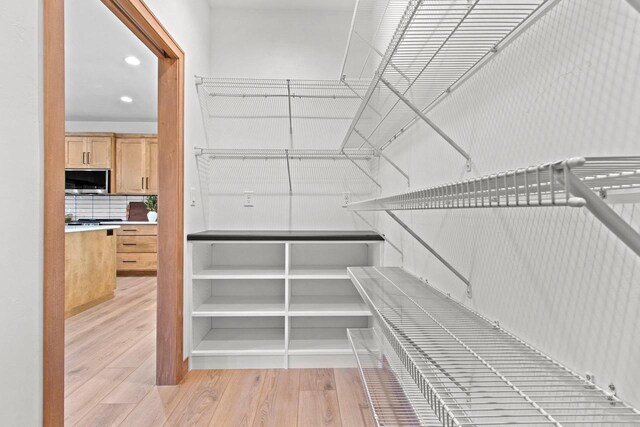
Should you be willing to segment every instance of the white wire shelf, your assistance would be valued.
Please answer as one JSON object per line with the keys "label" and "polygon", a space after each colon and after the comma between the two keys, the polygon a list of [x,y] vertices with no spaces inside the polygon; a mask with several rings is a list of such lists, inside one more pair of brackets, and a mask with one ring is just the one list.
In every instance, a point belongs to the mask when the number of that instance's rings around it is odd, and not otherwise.
{"label": "white wire shelf", "polygon": [[373,150],[346,150],[342,152],[335,150],[307,149],[215,149],[203,147],[195,147],[196,156],[207,156],[211,159],[219,158],[234,159],[279,159],[283,160],[290,159],[319,159],[342,160],[348,160],[348,157],[361,160],[370,160],[377,155]]}
{"label": "white wire shelf", "polygon": [[371,79],[384,55],[382,51],[389,43],[410,0],[357,0],[354,11],[343,63],[340,75],[345,79]]}
{"label": "white wire shelf", "polygon": [[341,148],[363,148],[370,144],[377,148],[383,148],[402,133],[418,117],[424,119],[469,161],[469,155],[422,113],[442,97],[469,72],[491,54],[548,0],[409,0],[405,10],[359,108],[341,144]]}
{"label": "white wire shelf", "polygon": [[[388,343],[408,374],[421,392],[423,401],[427,402],[444,426],[513,425],[571,425],[575,424],[608,425],[615,424],[640,425],[640,412],[513,336],[491,322],[451,299],[399,268],[354,267],[349,269],[352,279],[371,309],[384,341]],[[385,382],[377,384],[368,383],[370,396],[388,394]],[[392,425],[416,425],[409,423],[397,423]]]}
{"label": "white wire shelf", "polygon": [[250,180],[252,189],[263,194],[338,195],[349,193],[360,199],[369,197],[375,193],[376,188],[380,186],[374,177],[374,171],[377,166],[378,157],[373,150],[346,150],[342,152],[335,150],[311,149],[218,149],[196,147],[197,164],[204,194],[241,194]]}
{"label": "white wire shelf", "polygon": [[339,81],[321,80],[301,80],[210,78],[196,76],[196,84],[209,147],[237,147],[235,146],[306,148],[325,146],[335,148],[346,131],[366,91],[369,82],[351,81],[345,84]]}
{"label": "white wire shelf", "polygon": [[418,388],[404,368],[401,362],[394,353],[384,346],[384,341],[377,335],[373,329],[348,329],[348,335],[358,366],[362,382],[377,426],[423,426],[434,427],[442,425]]}
{"label": "white wire shelf", "polygon": [[385,210],[397,221],[401,222],[389,211],[396,210],[528,207],[559,206],[579,207],[585,206],[606,226],[640,256],[640,233],[627,223],[604,202],[609,192],[621,192],[640,188],[640,156],[627,156],[623,157],[598,157],[576,158],[519,169],[385,197],[376,198],[348,204],[347,208],[358,211],[373,210]]}
{"label": "white wire shelf", "polygon": [[576,158],[498,173],[395,195],[353,203],[347,207],[356,210],[404,210],[427,209],[482,208],[540,206],[567,206],[578,207],[586,205],[584,199],[572,196],[571,182],[563,178],[565,171],[571,171],[592,190],[604,194],[610,190],[618,190],[640,188],[640,156],[633,157]]}

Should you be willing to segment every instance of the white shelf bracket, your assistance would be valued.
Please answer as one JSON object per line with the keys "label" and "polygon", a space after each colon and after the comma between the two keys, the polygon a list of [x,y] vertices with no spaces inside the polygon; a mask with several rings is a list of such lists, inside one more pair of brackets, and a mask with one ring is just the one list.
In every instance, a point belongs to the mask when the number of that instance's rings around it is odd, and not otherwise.
{"label": "white shelf bracket", "polygon": [[387,243],[394,249],[403,257],[404,255],[402,249],[400,248],[389,240],[387,238],[384,233],[383,233],[367,220],[361,213],[357,211],[353,211],[358,217],[374,231],[379,234],[385,238],[385,242]]}
{"label": "white shelf bracket", "polygon": [[366,171],[351,158],[345,151],[342,151],[342,154],[352,163],[363,173],[374,183],[377,187],[382,188],[381,184],[369,173]]}
{"label": "white shelf bracket", "polygon": [[423,113],[421,109],[417,107],[407,98],[400,92],[389,82],[381,76],[380,81],[403,102],[416,114],[441,136],[446,141],[466,159],[466,165],[467,171],[471,171],[471,156],[463,149],[450,137],[440,128]]}
{"label": "white shelf bracket", "polygon": [[[374,46],[366,39],[356,31],[353,32],[374,52],[382,59],[386,56],[379,50]],[[411,79],[398,67],[390,60],[389,65],[401,76],[409,83],[411,83]]]}
{"label": "white shelf bracket", "polygon": [[373,151],[385,160],[395,169],[402,175],[404,176],[407,181],[407,186],[410,186],[410,179],[409,175],[405,173],[402,169],[387,156],[383,153],[377,148],[360,132],[354,127],[354,132],[363,139],[366,144],[370,146]]}
{"label": "white shelf bracket", "polygon": [[571,193],[576,196],[584,199],[586,203],[585,207],[597,218],[612,232],[640,257],[640,233],[632,227],[612,209],[591,189],[586,185],[571,171],[567,171],[564,175]]}
{"label": "white shelf bracket", "polygon": [[289,189],[289,193],[292,194],[292,184],[290,167],[289,150],[285,150],[286,163],[287,169],[288,181]]}
{"label": "white shelf bracket", "polygon": [[292,116],[291,94],[291,89],[290,87],[291,83],[290,79],[286,79],[287,89],[288,110],[289,128],[290,149],[293,149],[293,137]]}
{"label": "white shelf bracket", "polygon": [[472,299],[472,289],[470,281],[464,276],[441,256],[428,244],[416,233],[405,223],[392,212],[389,209],[384,211],[414,238],[443,264],[465,284],[467,288],[467,297]]}
{"label": "white shelf bracket", "polygon": [[[359,98],[363,101],[365,101],[365,98],[353,88],[353,86],[348,83],[345,78],[345,76],[342,76],[340,82],[350,90]],[[382,114],[370,105],[369,106],[369,107],[374,113],[380,117],[382,117]]]}

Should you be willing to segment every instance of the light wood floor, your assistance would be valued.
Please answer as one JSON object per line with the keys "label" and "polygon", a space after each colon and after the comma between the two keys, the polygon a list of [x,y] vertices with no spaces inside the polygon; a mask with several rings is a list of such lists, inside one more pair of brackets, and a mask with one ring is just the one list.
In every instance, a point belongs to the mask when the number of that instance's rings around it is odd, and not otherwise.
{"label": "light wood floor", "polygon": [[179,386],[155,386],[155,278],[119,278],[116,298],[66,320],[66,349],[65,425],[70,426],[204,426],[263,426],[286,427],[340,426],[351,427],[374,426],[356,369],[224,370],[190,372]]}

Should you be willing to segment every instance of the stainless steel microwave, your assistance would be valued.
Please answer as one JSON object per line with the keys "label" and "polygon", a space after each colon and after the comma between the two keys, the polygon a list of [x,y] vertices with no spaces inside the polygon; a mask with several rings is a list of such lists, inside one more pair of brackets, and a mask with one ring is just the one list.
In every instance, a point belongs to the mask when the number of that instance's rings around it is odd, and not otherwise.
{"label": "stainless steel microwave", "polygon": [[110,175],[111,171],[107,169],[65,169],[65,193],[73,195],[82,194],[110,194]]}

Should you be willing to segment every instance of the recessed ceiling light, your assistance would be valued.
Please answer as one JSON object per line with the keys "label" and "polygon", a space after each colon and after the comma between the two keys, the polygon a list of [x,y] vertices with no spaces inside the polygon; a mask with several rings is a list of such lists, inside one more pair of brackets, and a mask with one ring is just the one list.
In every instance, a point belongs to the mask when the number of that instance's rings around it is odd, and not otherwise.
{"label": "recessed ceiling light", "polygon": [[127,96],[123,96],[119,99],[123,102],[126,103],[132,103],[133,101],[133,99],[131,97]]}
{"label": "recessed ceiling light", "polygon": [[141,62],[137,57],[133,56],[128,56],[124,59],[126,63],[133,66],[137,66],[141,64]]}

